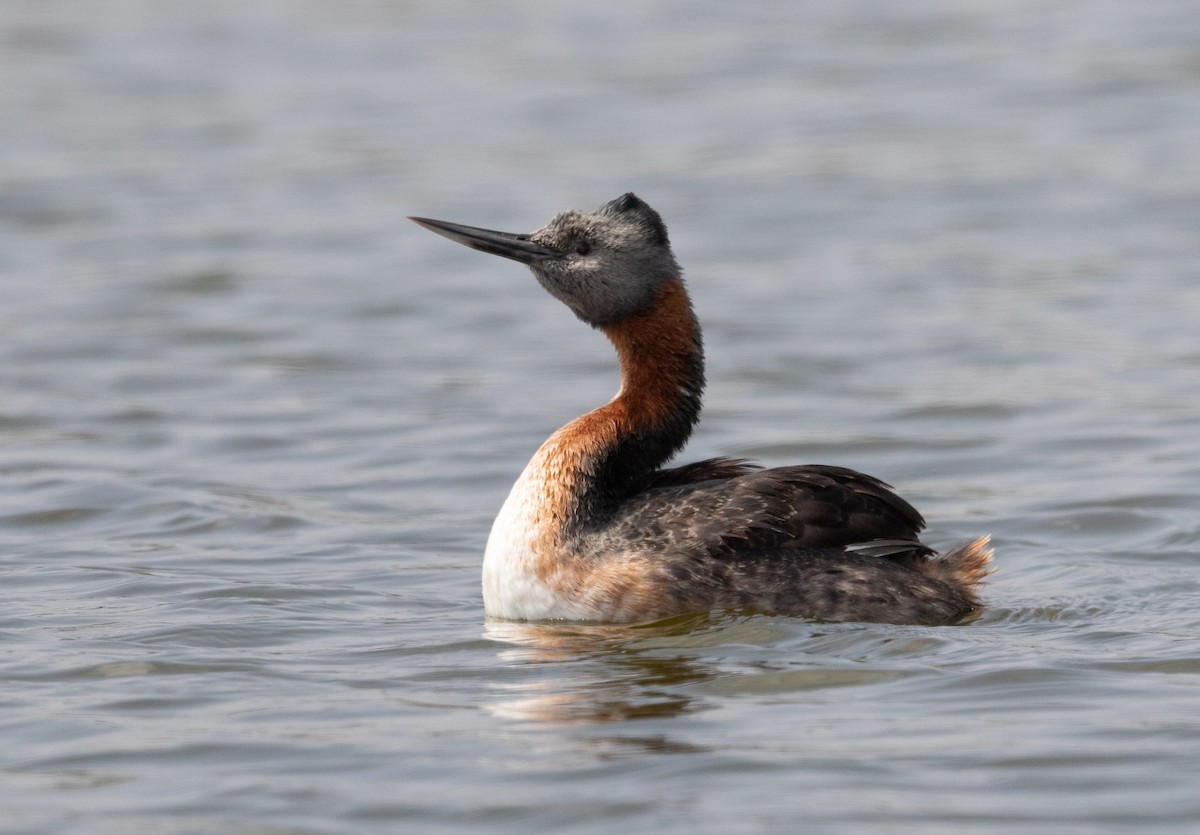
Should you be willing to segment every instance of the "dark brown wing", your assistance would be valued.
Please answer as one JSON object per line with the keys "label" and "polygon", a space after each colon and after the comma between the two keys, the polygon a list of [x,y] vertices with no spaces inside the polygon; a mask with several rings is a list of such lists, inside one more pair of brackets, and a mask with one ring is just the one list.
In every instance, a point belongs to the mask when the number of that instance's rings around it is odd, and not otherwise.
{"label": "dark brown wing", "polygon": [[643,490],[665,487],[693,484],[704,481],[729,479],[754,472],[761,471],[762,467],[744,459],[718,457],[699,461],[677,467],[658,470],[651,474],[648,481],[642,486]]}
{"label": "dark brown wing", "polygon": [[881,481],[849,469],[816,464],[760,470],[741,460],[714,459],[656,473],[646,489],[626,501],[601,531],[592,531],[597,548],[614,549],[636,542],[638,547],[662,552],[705,553],[715,557],[790,548],[835,548],[887,539],[891,543],[879,557],[903,556],[899,541],[915,542],[925,522],[919,513]]}
{"label": "dark brown wing", "polygon": [[918,511],[893,491],[890,485],[875,478],[847,468],[823,465],[804,465],[763,470],[764,474],[790,486],[795,499],[791,525],[799,533],[793,544],[809,546],[842,545],[880,540],[916,540],[926,523]]}

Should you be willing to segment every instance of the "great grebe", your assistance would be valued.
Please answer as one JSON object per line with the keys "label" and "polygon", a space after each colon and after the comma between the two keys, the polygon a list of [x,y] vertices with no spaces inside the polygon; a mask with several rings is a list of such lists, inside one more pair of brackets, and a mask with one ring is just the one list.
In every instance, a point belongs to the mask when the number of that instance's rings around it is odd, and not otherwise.
{"label": "great grebe", "polygon": [[936,624],[961,622],[982,610],[975,587],[990,571],[986,536],[939,556],[918,540],[924,518],[884,482],[849,469],[818,464],[762,469],[743,460],[713,459],[669,469],[661,468],[684,445],[698,419],[705,380],[701,334],[660,214],[630,192],[591,212],[565,211],[533,234],[511,234],[419,217],[411,220],[458,243],[529,265],[540,284],[585,322],[603,331],[616,348],[622,380],[614,400],[564,425],[540,447],[514,485],[492,527],[483,560],[483,594],[487,616],[499,619],[641,622],[710,609],[750,610],[825,620]]}

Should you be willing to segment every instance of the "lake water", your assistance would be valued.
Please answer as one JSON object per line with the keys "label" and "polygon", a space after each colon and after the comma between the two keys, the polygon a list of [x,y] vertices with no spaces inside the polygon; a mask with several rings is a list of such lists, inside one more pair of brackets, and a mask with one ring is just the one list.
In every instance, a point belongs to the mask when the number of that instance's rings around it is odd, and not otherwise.
{"label": "lake water", "polygon": [[[112,2],[0,1],[0,740],[0,829],[7,833],[696,832],[1196,831],[1200,814],[1200,30],[1196,2],[851,2],[828,4],[681,2]],[[469,252],[406,222],[407,213],[528,232],[565,207],[591,208],[631,189],[664,214],[706,332],[711,387],[703,422],[681,461],[717,455],[853,466],[888,480],[925,513],[936,547],[991,532],[997,554],[984,617],[967,627],[928,628],[710,614],[644,627],[490,624],[483,619],[478,567],[491,519],[532,450],[560,423],[607,400],[617,386],[612,351],[513,263]]]}

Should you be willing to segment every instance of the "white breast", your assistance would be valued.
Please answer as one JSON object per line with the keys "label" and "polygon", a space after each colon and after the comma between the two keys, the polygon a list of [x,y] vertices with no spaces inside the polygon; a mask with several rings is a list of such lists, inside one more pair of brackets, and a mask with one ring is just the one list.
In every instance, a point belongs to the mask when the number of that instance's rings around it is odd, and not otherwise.
{"label": "white breast", "polygon": [[483,559],[482,586],[486,614],[490,618],[519,620],[568,619],[589,619],[597,616],[591,607],[566,599],[539,576],[553,578],[555,567],[545,565],[556,556],[545,552],[555,537],[545,527],[558,521],[545,505],[547,492],[544,480],[545,469],[541,451],[529,463],[513,487],[493,524]]}

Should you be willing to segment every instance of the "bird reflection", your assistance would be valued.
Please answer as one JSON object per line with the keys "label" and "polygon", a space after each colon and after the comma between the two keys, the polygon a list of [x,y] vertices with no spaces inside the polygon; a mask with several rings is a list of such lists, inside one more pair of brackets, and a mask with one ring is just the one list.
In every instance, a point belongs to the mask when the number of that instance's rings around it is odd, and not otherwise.
{"label": "bird reflection", "polygon": [[[693,638],[716,618],[705,613],[642,626],[490,622],[485,625],[484,638],[505,644],[498,657],[507,665],[529,668],[547,665],[546,677],[533,672],[519,681],[502,681],[497,684],[503,695],[489,708],[495,715],[510,719],[559,725],[606,723],[679,716],[700,709],[701,703],[685,686],[711,680],[717,673],[687,654],[676,639],[684,634]],[[633,738],[624,736],[611,740],[621,745],[667,753],[692,752],[696,747],[658,735]]]}

